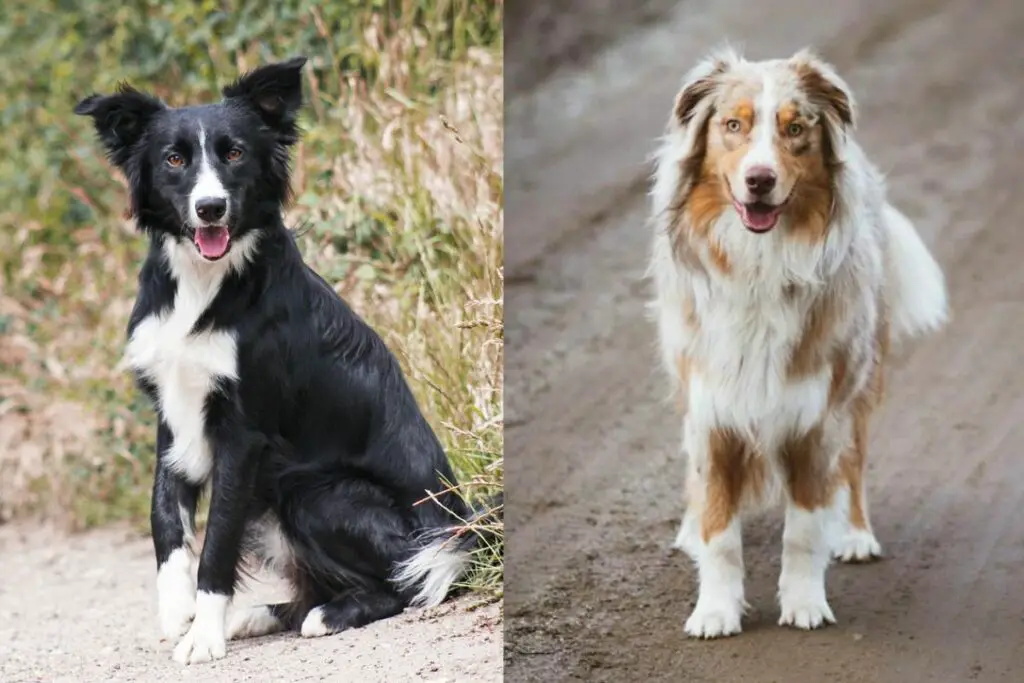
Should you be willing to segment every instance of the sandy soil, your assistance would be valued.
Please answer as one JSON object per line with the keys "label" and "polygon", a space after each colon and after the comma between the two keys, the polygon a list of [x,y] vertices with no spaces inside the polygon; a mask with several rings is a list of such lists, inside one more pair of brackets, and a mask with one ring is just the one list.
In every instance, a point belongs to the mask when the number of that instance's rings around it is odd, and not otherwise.
{"label": "sandy soil", "polygon": [[[328,637],[308,640],[290,634],[230,642],[225,660],[185,668],[170,660],[173,643],[160,641],[155,608],[155,566],[149,541],[127,531],[112,529],[66,539],[46,530],[4,526],[0,531],[0,683],[60,683],[178,681],[279,683],[304,681],[492,683],[502,680],[500,607],[496,604],[480,607],[465,599],[430,610],[411,611],[368,627]],[[280,586],[267,579],[236,598],[236,604],[262,603],[280,596]]]}
{"label": "sandy soil", "polygon": [[[688,0],[651,23],[587,16],[585,34],[618,37],[593,54],[538,66],[543,78],[523,78],[506,95],[507,270],[506,425],[508,504],[506,670],[507,681],[673,681],[895,683],[1024,681],[1024,466],[1018,446],[1024,438],[1024,377],[1019,340],[1024,336],[1024,233],[1016,225],[1024,210],[1018,150],[1024,147],[1024,81],[1022,77],[1024,4],[998,0],[979,12],[974,0],[865,0],[855,3]],[[862,105],[860,140],[890,177],[892,197],[917,223],[946,270],[956,317],[944,333],[899,355],[887,402],[874,424],[869,481],[873,520],[888,559],[865,566],[836,566],[829,572],[829,591],[840,625],[808,634],[778,627],[774,593],[779,569],[781,514],[748,525],[745,538],[750,612],[742,636],[715,642],[688,641],[681,627],[695,600],[695,574],[686,558],[669,550],[680,516],[683,475],[678,426],[656,358],[652,326],[645,316],[645,157],[661,129],[681,75],[707,48],[726,38],[743,42],[752,57],[783,56],[808,43],[818,47],[847,75]],[[511,74],[525,41],[509,35],[505,61]],[[558,57],[539,37],[537,50]]]}

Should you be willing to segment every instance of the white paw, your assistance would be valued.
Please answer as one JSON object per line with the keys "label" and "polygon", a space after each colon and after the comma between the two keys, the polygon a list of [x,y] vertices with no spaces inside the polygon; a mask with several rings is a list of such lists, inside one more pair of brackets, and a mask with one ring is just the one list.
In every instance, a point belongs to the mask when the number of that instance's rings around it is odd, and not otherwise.
{"label": "white paw", "polygon": [[791,626],[806,630],[819,628],[827,623],[834,624],[836,620],[825,596],[823,581],[820,586],[813,584],[817,582],[806,581],[797,583],[792,587],[780,592],[781,615],[778,624]]}
{"label": "white paw", "polygon": [[271,613],[267,606],[260,605],[252,607],[244,608],[233,611],[228,621],[227,632],[227,639],[229,640],[261,636],[276,632],[283,628],[281,621]]}
{"label": "white paw", "polygon": [[856,529],[850,528],[832,544],[832,556],[845,563],[866,562],[882,557],[882,548],[872,532],[865,529]]}
{"label": "white paw", "polygon": [[197,628],[197,624],[193,623],[192,627],[179,642],[174,650],[173,659],[181,664],[196,664],[223,658],[226,653],[226,644],[223,634],[216,634],[210,629]]}
{"label": "white paw", "polygon": [[308,638],[325,636],[333,633],[324,622],[323,615],[323,606],[311,609],[307,614],[301,626],[300,632],[302,637]]}
{"label": "white paw", "polygon": [[196,586],[192,571],[193,556],[184,548],[179,548],[172,552],[167,561],[160,567],[157,578],[158,608],[158,616],[162,633],[165,639],[176,640],[188,631],[196,612]]}
{"label": "white paw", "polygon": [[159,617],[162,632],[165,639],[170,640],[176,640],[188,631],[194,619],[196,606],[194,594],[183,594],[173,599],[160,598]]}
{"label": "white paw", "polygon": [[734,635],[741,632],[741,620],[743,612],[743,606],[741,602],[718,599],[699,598],[696,607],[686,622],[685,631],[690,637],[709,639]]}

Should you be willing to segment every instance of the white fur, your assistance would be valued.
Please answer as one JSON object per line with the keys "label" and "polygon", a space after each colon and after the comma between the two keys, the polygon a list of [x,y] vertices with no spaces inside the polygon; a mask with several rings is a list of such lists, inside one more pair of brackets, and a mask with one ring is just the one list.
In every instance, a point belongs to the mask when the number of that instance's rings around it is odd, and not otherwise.
{"label": "white fur", "polygon": [[412,588],[419,585],[419,590],[410,603],[415,606],[430,607],[437,606],[443,602],[453,584],[465,571],[470,561],[470,553],[454,549],[455,539],[436,539],[417,552],[412,558],[397,567],[392,577],[394,582],[403,590]]}
{"label": "white fur", "polygon": [[274,615],[266,605],[261,605],[234,610],[228,619],[227,634],[227,640],[256,637],[278,632],[284,628],[284,624]]}
{"label": "white fur", "polygon": [[256,520],[250,522],[246,530],[246,543],[253,546],[255,556],[261,562],[263,567],[279,573],[284,571],[295,562],[294,550],[290,541],[284,533],[276,516],[269,511]]}
{"label": "white fur", "polygon": [[835,623],[835,618],[826,598],[825,585],[825,575],[829,560],[826,532],[830,512],[828,508],[821,508],[812,512],[791,505],[787,508],[783,539],[782,568],[779,581],[779,597],[781,608],[780,625],[790,625],[803,629],[813,629],[828,623]]}
{"label": "white fur", "polygon": [[229,331],[204,331],[193,335],[193,326],[215,297],[225,276],[232,270],[237,270],[250,258],[256,243],[255,236],[247,235],[235,244],[225,259],[208,263],[198,254],[192,244],[168,238],[164,241],[164,255],[178,287],[170,310],[148,316],[135,327],[126,349],[126,363],[156,384],[161,414],[173,434],[173,443],[166,453],[159,454],[170,467],[194,483],[206,482],[211,471],[213,457],[204,430],[204,403],[217,378],[237,379],[237,356],[235,334]]}
{"label": "white fur", "polygon": [[688,635],[700,638],[714,638],[738,634],[741,630],[741,619],[746,606],[744,595],[744,567],[742,549],[741,520],[736,516],[727,529],[715,536],[706,544],[697,539],[695,560],[699,571],[700,588],[698,599],[693,611],[685,624],[685,630]]}
{"label": "white fur", "polygon": [[168,639],[176,639],[187,631],[196,611],[195,557],[189,548],[183,547],[173,550],[166,561],[159,568],[157,578],[158,614],[162,635]]}
{"label": "white fur", "polygon": [[319,637],[329,635],[334,632],[326,626],[323,615],[324,611],[322,605],[312,609],[308,612],[301,626],[300,631],[301,636],[306,638]]}
{"label": "white fur", "polygon": [[[849,514],[851,501],[849,488],[842,486],[833,498],[832,524],[828,534],[833,558],[846,563],[866,562],[882,556],[882,549],[868,522],[868,529],[855,528],[850,522]],[[860,501],[866,520],[868,519],[868,502],[865,498]]]}
{"label": "white fur", "polygon": [[948,320],[948,303],[943,273],[907,217],[891,205],[886,205],[884,215],[888,233],[888,280],[887,287],[893,335],[896,339],[932,331],[943,325]]}
{"label": "white fur", "polygon": [[[853,434],[849,402],[829,406],[831,367],[799,380],[788,380],[788,366],[815,302],[825,294],[837,301],[841,314],[828,332],[831,344],[844,347],[854,395],[866,386],[874,358],[876,332],[887,303],[902,330],[925,330],[944,318],[945,297],[941,274],[908,222],[886,202],[884,180],[847,131],[834,131],[844,165],[837,192],[836,210],[825,239],[816,244],[789,238],[785,214],[774,231],[752,235],[730,206],[710,227],[708,239],[688,243],[696,259],[678,258],[672,239],[673,206],[681,183],[683,164],[712,111],[710,102],[699,102],[687,126],[674,121],[655,156],[656,168],[651,196],[655,235],[649,273],[656,289],[651,309],[657,322],[661,359],[677,390],[689,394],[683,441],[688,455],[689,505],[675,542],[697,562],[700,584],[698,601],[685,629],[692,636],[715,637],[739,632],[743,603],[740,519],[705,543],[699,531],[711,430],[725,428],[742,434],[764,460],[768,480],[765,501],[742,500],[741,513],[757,503],[771,503],[786,481],[778,446],[820,425],[824,432],[819,454],[826,467],[834,467]],[[791,505],[787,513],[782,574],[780,580],[781,623],[810,629],[835,620],[825,597],[825,574],[831,546],[844,557],[875,553],[878,544],[865,538],[830,539],[825,526],[834,510],[827,507],[809,513]],[[709,58],[686,76],[683,89],[723,67],[763,85],[757,106],[763,118],[794,92],[792,72],[783,60],[749,63],[730,51]],[[769,139],[756,138],[741,167],[775,163]],[[717,270],[706,247],[715,239],[729,256],[730,272]],[[693,366],[688,386],[679,386],[676,360],[684,356]],[[814,65],[844,91],[848,88],[825,64]],[[801,52],[795,59],[809,60],[813,57]],[[699,323],[688,322],[689,310]]]}
{"label": "white fur", "polygon": [[[202,200],[211,198],[228,199],[229,195],[221,180],[210,163],[205,130],[200,125],[199,134],[199,147],[201,151],[200,166],[193,189],[190,195],[189,205],[190,209],[190,222],[193,228],[198,228],[208,223],[200,218],[196,210],[197,203]],[[225,223],[229,220],[230,202],[227,211],[222,219],[218,219],[218,223]]]}
{"label": "white fur", "polygon": [[196,615],[191,627],[174,649],[173,659],[181,664],[195,664],[223,658],[226,653],[225,623],[227,610],[231,600],[230,596],[199,591],[196,600]]}

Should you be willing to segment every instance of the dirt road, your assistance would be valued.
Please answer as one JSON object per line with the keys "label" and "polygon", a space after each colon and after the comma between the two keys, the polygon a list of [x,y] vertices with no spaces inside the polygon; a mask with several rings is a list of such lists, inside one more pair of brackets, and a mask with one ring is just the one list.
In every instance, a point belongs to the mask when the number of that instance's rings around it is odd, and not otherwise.
{"label": "dirt road", "polygon": [[[869,0],[847,3],[689,0],[628,32],[636,18],[588,14],[570,37],[591,36],[589,60],[575,52],[562,69],[539,63],[544,79],[519,78],[520,88],[506,93],[507,267],[506,432],[509,540],[506,579],[506,681],[667,681],[896,683],[1024,680],[1024,406],[1024,267],[1023,215],[1024,81],[1024,3],[996,0],[981,7],[973,0]],[[690,642],[681,629],[695,599],[696,577],[687,559],[669,550],[681,512],[682,469],[678,426],[656,358],[653,329],[642,311],[647,289],[642,279],[649,236],[644,220],[645,157],[660,132],[681,74],[709,47],[726,38],[743,43],[751,57],[783,56],[808,43],[819,48],[847,77],[861,102],[861,141],[890,177],[892,197],[915,221],[945,268],[956,318],[943,334],[900,355],[873,432],[869,481],[874,524],[888,557],[875,565],[832,567],[828,589],[840,625],[810,634],[778,628],[774,594],[779,569],[781,514],[748,525],[745,538],[750,612],[742,636],[715,642]],[[513,74],[519,50],[556,55],[541,34],[507,40],[506,69]]]}
{"label": "dirt road", "polygon": [[[421,680],[437,683],[495,683],[502,680],[501,659],[502,628],[498,604],[470,610],[474,603],[464,600],[427,611],[412,611],[358,630],[317,639],[303,639],[295,635],[278,635],[229,643],[226,659],[185,668],[171,660],[172,643],[160,641],[155,608],[155,568],[149,541],[126,532],[112,529],[64,539],[41,529],[0,528],[0,683],[56,683],[201,681],[205,683],[289,683],[303,681],[390,683]],[[279,586],[267,580],[235,598],[239,605],[281,599]]]}

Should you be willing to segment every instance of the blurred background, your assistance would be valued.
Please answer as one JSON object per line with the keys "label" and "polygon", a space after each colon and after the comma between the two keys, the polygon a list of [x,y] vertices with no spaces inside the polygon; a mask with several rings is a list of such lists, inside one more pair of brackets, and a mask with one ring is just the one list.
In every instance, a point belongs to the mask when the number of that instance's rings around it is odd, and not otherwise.
{"label": "blurred background", "polygon": [[[1022,522],[1024,378],[1020,348],[1024,333],[1024,233],[1016,227],[1024,211],[1019,150],[1024,144],[1024,3],[1001,0],[980,5],[972,0],[792,0],[761,4],[742,0],[561,0],[510,4],[506,25],[506,328],[506,448],[508,452],[505,681],[662,681],[711,682],[826,681],[868,683],[1020,681],[1024,660],[1020,639],[1024,600],[1024,526]],[[915,223],[946,272],[954,316],[943,333],[900,351],[888,380],[888,398],[872,424],[868,485],[874,528],[888,557],[876,565],[832,567],[827,583],[839,626],[809,634],[776,627],[781,513],[750,521],[744,534],[749,610],[742,636],[714,643],[687,640],[682,627],[696,599],[696,575],[688,559],[669,550],[683,510],[684,463],[680,449],[680,422],[659,364],[653,324],[644,308],[651,291],[644,279],[651,234],[647,221],[648,158],[662,133],[682,77],[708,50],[728,39],[753,59],[783,58],[808,45],[821,52],[849,82],[860,106],[858,140],[889,178],[890,197]]]}
{"label": "blurred background", "polygon": [[[124,183],[106,162],[87,119],[71,114],[76,101],[92,92],[111,92],[123,80],[177,105],[217,101],[220,88],[246,69],[299,54],[309,55],[304,87],[309,102],[300,120],[306,136],[294,155],[293,184],[297,199],[286,220],[301,230],[304,256],[381,334],[401,360],[419,400],[473,497],[501,487],[502,420],[502,3],[485,0],[338,0],[328,3],[303,0],[104,3],[98,0],[11,0],[0,11],[0,124],[6,144],[0,163],[0,519],[44,520],[76,531],[123,519],[147,530],[155,432],[153,410],[118,364],[146,241],[123,216],[128,203]],[[495,592],[500,586],[500,565],[484,557],[476,584]]]}

